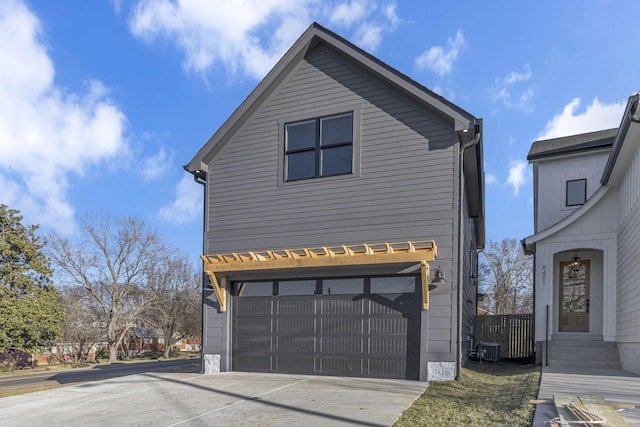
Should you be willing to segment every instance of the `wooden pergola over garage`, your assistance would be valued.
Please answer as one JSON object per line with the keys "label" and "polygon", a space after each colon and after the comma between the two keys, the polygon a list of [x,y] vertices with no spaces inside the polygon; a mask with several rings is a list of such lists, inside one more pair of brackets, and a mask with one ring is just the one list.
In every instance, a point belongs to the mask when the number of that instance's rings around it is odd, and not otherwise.
{"label": "wooden pergola over garage", "polygon": [[284,249],[209,255],[203,255],[204,271],[209,277],[219,303],[220,311],[226,311],[227,285],[227,274],[236,272],[283,269],[296,269],[316,267],[355,266],[371,265],[420,263],[422,296],[422,306],[425,310],[429,308],[429,262],[434,261],[437,255],[437,247],[433,240],[411,242],[362,244],[354,245],[326,246],[316,248]]}

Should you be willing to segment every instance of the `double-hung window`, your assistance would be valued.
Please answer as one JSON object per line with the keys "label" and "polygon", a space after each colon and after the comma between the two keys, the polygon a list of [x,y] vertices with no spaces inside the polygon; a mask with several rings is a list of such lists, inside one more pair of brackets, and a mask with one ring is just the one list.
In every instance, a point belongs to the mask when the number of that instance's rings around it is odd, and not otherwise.
{"label": "double-hung window", "polygon": [[292,181],[347,174],[351,174],[353,170],[353,112],[340,114],[285,124],[285,181]]}

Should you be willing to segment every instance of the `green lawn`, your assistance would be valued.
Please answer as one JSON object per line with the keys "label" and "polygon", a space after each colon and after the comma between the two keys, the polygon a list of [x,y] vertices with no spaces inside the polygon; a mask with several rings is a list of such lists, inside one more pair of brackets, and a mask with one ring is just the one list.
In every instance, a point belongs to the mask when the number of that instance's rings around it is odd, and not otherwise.
{"label": "green lawn", "polygon": [[481,427],[492,426],[527,427],[531,425],[535,408],[529,401],[536,398],[540,380],[540,368],[532,365],[507,362],[498,363],[469,361],[461,371],[461,381],[442,382],[432,383],[421,397],[416,400],[413,404],[393,426],[398,427],[404,426],[465,427]]}
{"label": "green lawn", "polygon": [[52,384],[31,386],[21,387],[9,389],[0,389],[0,398],[8,397],[13,396],[29,393],[57,388],[77,384],[75,383],[69,383],[67,384]]}

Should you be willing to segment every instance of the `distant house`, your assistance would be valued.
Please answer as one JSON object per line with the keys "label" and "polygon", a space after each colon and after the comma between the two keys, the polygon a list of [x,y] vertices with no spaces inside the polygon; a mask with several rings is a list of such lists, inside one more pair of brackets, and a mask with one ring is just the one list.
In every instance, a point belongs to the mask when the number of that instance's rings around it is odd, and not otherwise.
{"label": "distant house", "polygon": [[[575,358],[590,358],[596,347],[605,347],[609,344],[619,352],[619,360],[623,369],[640,373],[640,262],[640,119],[638,108],[639,94],[630,97],[619,128],[566,137],[534,142],[528,156],[534,171],[534,207],[535,234],[524,238],[525,251],[535,254],[535,326],[538,355],[545,355],[545,347],[571,341]],[[580,342],[585,351],[578,350]]]}
{"label": "distant house", "polygon": [[[142,353],[149,351],[163,351],[165,348],[165,340],[160,330],[152,328],[136,327],[132,327],[125,336],[121,345],[121,349],[126,352],[135,354]],[[175,341],[170,344],[172,350],[179,351],[198,351],[200,348],[200,337],[187,337],[179,338],[179,340],[177,335]]]}
{"label": "distant house", "polygon": [[481,307],[477,307],[476,312],[477,315],[480,316],[491,316],[496,314],[494,313]]}
{"label": "distant house", "polygon": [[464,361],[472,339],[476,303],[477,251],[485,245],[482,139],[482,121],[318,24],[312,25],[185,167],[205,189],[204,269],[207,274],[203,311],[203,352],[206,371],[248,371],[401,378],[424,380],[454,379]]}
{"label": "distant house", "polygon": [[131,327],[124,337],[120,348],[129,354],[143,353],[147,351],[159,351],[164,349],[165,340],[162,337],[162,333],[158,330],[152,328],[136,327]]}

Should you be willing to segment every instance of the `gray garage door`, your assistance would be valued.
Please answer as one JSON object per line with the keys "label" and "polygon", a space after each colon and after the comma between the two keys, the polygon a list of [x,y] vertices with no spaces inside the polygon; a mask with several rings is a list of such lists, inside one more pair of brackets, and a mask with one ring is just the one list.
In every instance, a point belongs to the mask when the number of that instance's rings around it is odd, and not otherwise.
{"label": "gray garage door", "polygon": [[296,281],[280,281],[236,284],[233,306],[232,370],[245,371],[417,379],[419,360],[419,302],[416,290],[416,277],[330,279],[320,279]]}

